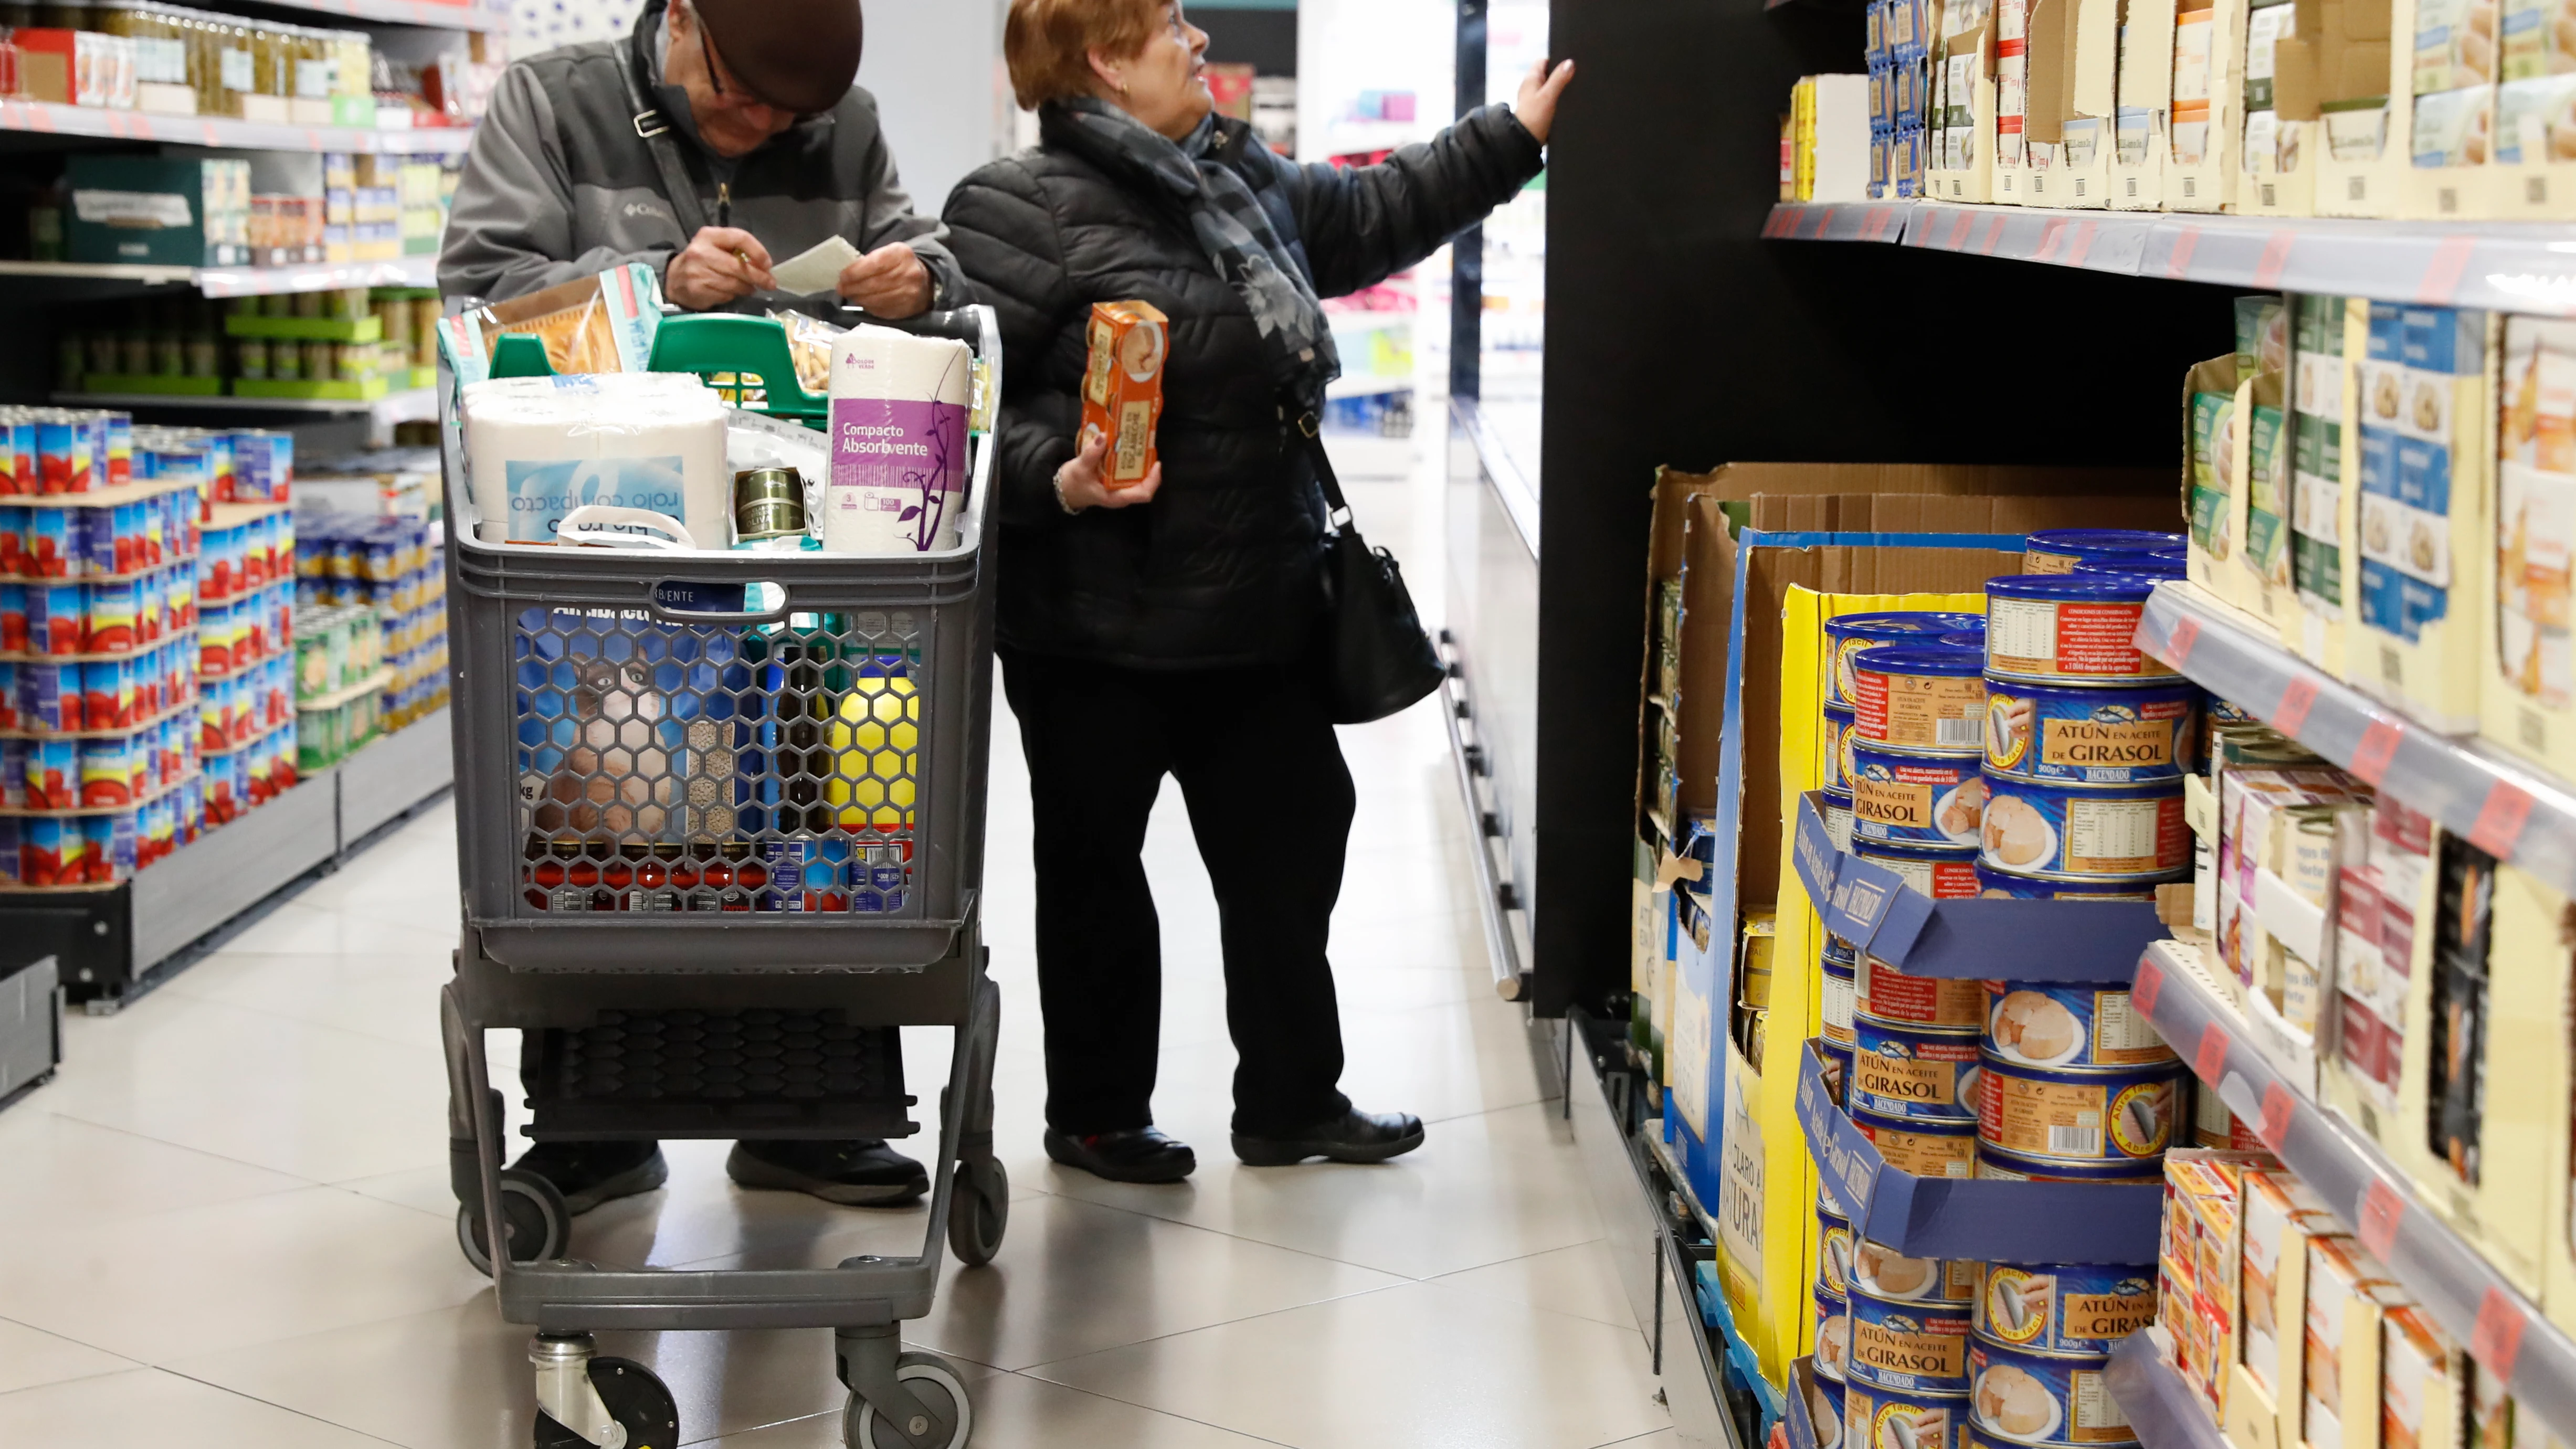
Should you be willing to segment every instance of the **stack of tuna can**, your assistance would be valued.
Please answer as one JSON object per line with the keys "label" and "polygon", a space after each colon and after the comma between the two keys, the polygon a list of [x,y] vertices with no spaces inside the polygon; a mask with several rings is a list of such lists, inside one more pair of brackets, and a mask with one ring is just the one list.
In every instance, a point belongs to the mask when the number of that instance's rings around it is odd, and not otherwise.
{"label": "stack of tuna can", "polygon": [[1843,1438],[1854,1444],[1884,1449],[1911,1444],[1917,1449],[1966,1449],[1970,1386],[1969,1349],[1980,1264],[1908,1257],[1855,1235],[1848,1273],[1848,1347],[1845,1369]]}
{"label": "stack of tuna can", "polygon": [[1847,1214],[1828,1185],[1820,1186],[1816,1207],[1819,1247],[1813,1293],[1817,1325],[1813,1362],[1818,1398],[1809,1406],[1820,1449],[1828,1449],[1841,1438],[1849,1342],[1848,1296],[1853,1237]]}
{"label": "stack of tuna can", "polygon": [[[1897,872],[1912,889],[1937,900],[1971,895],[1984,788],[1979,774],[1985,710],[1980,649],[1936,642],[1945,637],[1979,638],[1982,622],[1971,614],[1904,615],[1930,625],[1910,643],[1875,642],[1836,657],[1837,673],[1849,677],[1854,710],[1847,755],[1853,803],[1852,854]],[[1891,1163],[1920,1176],[1971,1176],[1979,1083],[1977,1035],[1985,1017],[1979,983],[1911,976],[1864,952],[1855,961],[1852,1055],[1845,1100],[1853,1121]]]}
{"label": "stack of tuna can", "polygon": [[2044,1265],[1988,1264],[1981,1266],[1966,1362],[1970,1383],[1969,1434],[1959,1449],[2012,1445],[2073,1449],[2136,1444],[2136,1435],[2105,1383],[2108,1355],[2119,1340],[2154,1320],[2157,1301],[2155,1270],[2137,1265]]}

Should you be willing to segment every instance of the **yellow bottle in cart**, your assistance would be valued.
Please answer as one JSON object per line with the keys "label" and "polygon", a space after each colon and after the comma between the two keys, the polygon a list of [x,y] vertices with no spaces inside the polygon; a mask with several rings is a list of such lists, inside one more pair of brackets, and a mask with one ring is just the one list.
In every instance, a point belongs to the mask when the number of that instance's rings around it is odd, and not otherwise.
{"label": "yellow bottle in cart", "polygon": [[834,821],[843,830],[909,834],[914,824],[918,739],[919,699],[914,681],[906,675],[860,677],[852,682],[852,691],[841,700],[826,735],[834,760],[834,775],[825,785],[825,802],[834,809]]}

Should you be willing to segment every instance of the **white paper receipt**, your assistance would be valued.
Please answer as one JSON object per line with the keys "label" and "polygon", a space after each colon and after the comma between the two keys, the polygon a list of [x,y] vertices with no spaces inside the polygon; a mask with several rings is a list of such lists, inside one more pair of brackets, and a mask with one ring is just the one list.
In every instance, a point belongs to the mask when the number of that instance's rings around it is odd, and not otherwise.
{"label": "white paper receipt", "polygon": [[835,234],[793,258],[775,265],[772,270],[780,291],[793,294],[806,294],[835,291],[840,274],[847,264],[863,255],[845,238]]}

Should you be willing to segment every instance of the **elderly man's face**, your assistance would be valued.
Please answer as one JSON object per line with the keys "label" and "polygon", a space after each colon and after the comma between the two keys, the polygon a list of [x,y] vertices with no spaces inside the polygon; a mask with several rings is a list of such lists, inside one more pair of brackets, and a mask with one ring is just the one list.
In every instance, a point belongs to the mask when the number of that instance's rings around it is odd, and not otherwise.
{"label": "elderly man's face", "polygon": [[669,44],[664,60],[664,80],[685,89],[699,137],[712,151],[729,158],[743,156],[797,123],[796,113],[756,100],[725,65],[693,8],[683,0],[674,0],[668,12]]}

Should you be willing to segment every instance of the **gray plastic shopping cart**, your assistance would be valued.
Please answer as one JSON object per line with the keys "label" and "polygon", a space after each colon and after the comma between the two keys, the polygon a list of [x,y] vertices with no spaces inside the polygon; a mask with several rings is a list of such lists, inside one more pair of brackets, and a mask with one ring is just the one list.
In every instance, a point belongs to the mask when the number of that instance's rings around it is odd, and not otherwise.
{"label": "gray plastic shopping cart", "polygon": [[[1007,1224],[1008,1182],[992,1151],[992,1075],[999,1007],[979,929],[992,647],[991,578],[981,540],[990,492],[990,439],[975,435],[961,546],[920,556],[652,555],[618,549],[493,547],[476,541],[452,408],[445,448],[463,937],[442,1002],[460,1245],[492,1278],[504,1320],[532,1326],[539,1448],[673,1449],[680,1437],[672,1394],[643,1364],[596,1355],[595,1331],[833,1328],[853,1449],[962,1449],[974,1415],[960,1375],[937,1355],[900,1351],[897,1325],[928,1313],[941,1265],[941,1235],[967,1266],[991,1260]],[[714,1271],[607,1268],[568,1258],[569,1214],[551,1183],[506,1169],[503,1094],[490,1087],[485,1032],[520,1028],[532,1139],[901,1137],[913,1133],[899,1052],[902,1026],[954,1028],[925,1240],[917,1257],[853,1257],[832,1268]],[[750,409],[817,422],[822,401],[799,389],[778,324],[745,317],[666,319],[652,365],[707,375]],[[998,397],[1000,344],[992,311],[978,307],[897,325],[966,341],[978,356],[985,398]]]}

